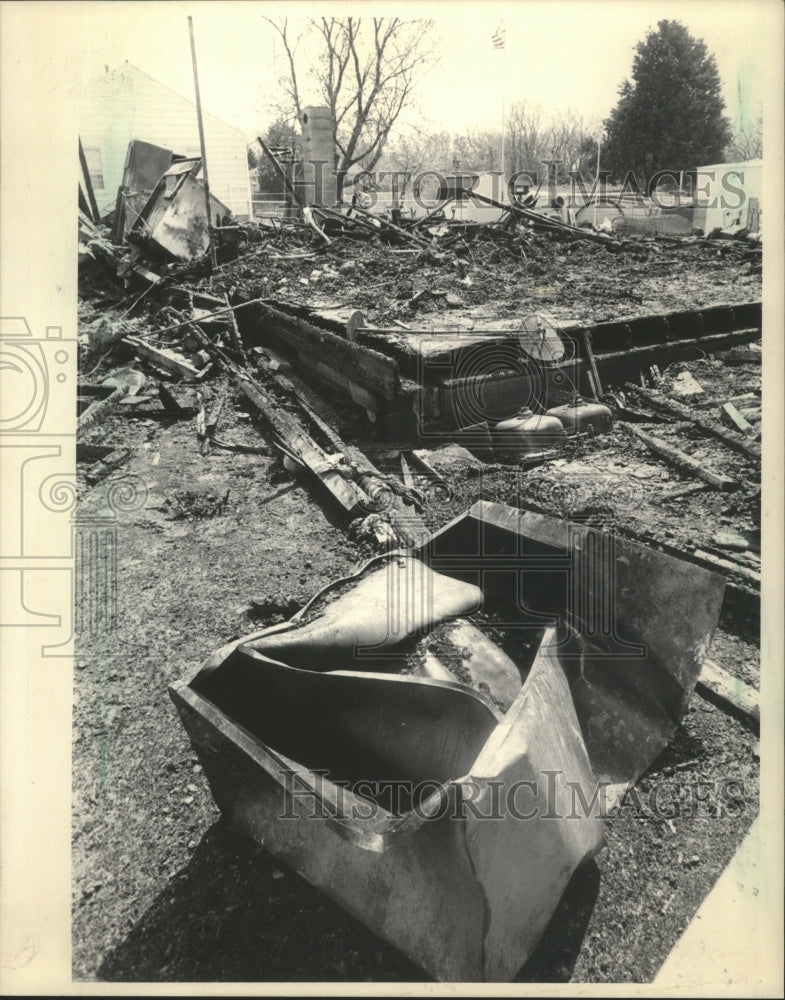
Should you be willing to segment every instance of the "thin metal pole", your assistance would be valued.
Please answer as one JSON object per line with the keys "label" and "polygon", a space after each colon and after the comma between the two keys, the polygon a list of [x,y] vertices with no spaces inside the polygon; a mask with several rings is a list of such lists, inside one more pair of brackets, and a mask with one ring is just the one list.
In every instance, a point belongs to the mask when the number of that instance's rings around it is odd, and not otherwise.
{"label": "thin metal pole", "polygon": [[505,126],[506,82],[506,25],[505,27],[505,33],[502,64],[502,126],[501,149],[501,180],[502,190],[500,200],[504,200],[506,191],[505,180]]}
{"label": "thin metal pole", "polygon": [[201,105],[194,35],[192,17],[188,16],[189,29],[195,91],[196,105],[202,162],[202,167],[205,195],[205,204],[207,220],[209,247],[212,267],[216,268],[217,264],[211,213],[211,203],[208,171]]}
{"label": "thin metal pole", "polygon": [[597,224],[597,206],[600,189],[599,184],[600,160],[600,153],[602,138],[602,133],[599,134],[597,145],[596,185],[594,216],[594,227],[596,230]]}

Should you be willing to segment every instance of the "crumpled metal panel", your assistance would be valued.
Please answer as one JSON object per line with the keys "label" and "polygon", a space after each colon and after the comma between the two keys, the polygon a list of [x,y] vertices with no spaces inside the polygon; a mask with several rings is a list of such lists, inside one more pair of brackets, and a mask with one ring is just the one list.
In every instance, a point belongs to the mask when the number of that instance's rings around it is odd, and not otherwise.
{"label": "crumpled metal panel", "polygon": [[210,225],[218,225],[224,217],[231,215],[230,211],[215,195],[210,195],[211,221],[206,218],[205,192],[203,183],[196,178],[202,166],[202,158],[191,158],[176,162],[161,176],[152,194],[128,233],[130,237],[156,249],[166,257],[189,262],[197,260],[206,255],[210,242]]}
{"label": "crumpled metal panel", "polygon": [[[564,677],[556,660],[548,656],[535,668],[503,723],[485,695],[456,683],[353,671],[309,672],[273,662],[241,643],[222,664],[208,672],[202,685],[175,684],[170,691],[200,759],[217,804],[232,823],[333,898],[440,981],[508,980],[522,965],[550,917],[574,868],[603,845],[603,823],[599,815],[550,818],[537,836],[541,822],[517,819],[515,809],[542,813],[566,803],[566,780],[590,780],[591,773]],[[542,753],[557,776],[556,783],[538,771]],[[537,751],[519,729],[532,722]],[[515,782],[523,786],[516,794],[506,803]]]}
{"label": "crumpled metal panel", "polygon": [[372,561],[381,562],[379,566],[359,580],[354,587],[326,607],[314,621],[286,630],[276,629],[249,641],[249,645],[268,656],[312,670],[344,666],[349,656],[359,669],[373,657],[391,652],[405,640],[424,633],[443,620],[478,610],[482,602],[482,592],[478,587],[434,572],[420,560],[399,556]]}
{"label": "crumpled metal panel", "polygon": [[[717,575],[617,538],[611,543],[594,529],[483,502],[433,536],[421,553],[428,566],[366,576],[363,602],[351,590],[323,609],[322,633],[310,631],[316,669],[308,669],[306,618],[268,629],[217,650],[193,680],[170,689],[219,806],[231,822],[342,905],[440,981],[505,981],[513,978],[537,944],[575,868],[602,848],[605,808],[664,747],[685,708],[718,618],[724,584]],[[364,644],[379,647],[379,629],[400,643],[402,633],[356,612],[377,602],[386,580],[414,633],[455,615],[481,591],[487,608],[511,594],[509,572],[522,582],[521,626],[537,628],[543,639],[516,698],[503,714],[483,692],[450,681],[369,671],[355,650]],[[412,616],[422,597],[416,587],[400,601],[403,580],[430,581],[434,613]]]}
{"label": "crumpled metal panel", "polygon": [[[469,781],[480,788],[476,801],[478,816],[466,815],[467,846],[475,874],[488,904],[483,946],[483,980],[507,981],[513,978],[542,935],[574,870],[601,849],[603,833],[600,807],[583,808],[583,801],[591,802],[597,791],[597,780],[592,772],[566,676],[559,661],[555,631],[548,630],[520,695],[500,722],[470,771]],[[499,820],[487,821],[496,803]],[[506,794],[498,795],[499,782]]]}
{"label": "crumpled metal panel", "polygon": [[645,770],[668,743],[689,702],[718,621],[724,590],[724,578],[719,574],[629,540],[609,531],[483,500],[432,537],[422,551],[430,567],[476,583],[482,580],[486,603],[492,604],[502,591],[520,585],[522,614],[531,619],[559,624],[559,656],[571,680],[571,692],[594,771],[616,797]]}
{"label": "crumpled metal panel", "polygon": [[127,233],[133,226],[147,203],[165,171],[171,166],[173,155],[172,150],[133,138],[129,144],[126,157],[122,181],[118,191],[113,229],[113,238],[119,242],[124,242]]}

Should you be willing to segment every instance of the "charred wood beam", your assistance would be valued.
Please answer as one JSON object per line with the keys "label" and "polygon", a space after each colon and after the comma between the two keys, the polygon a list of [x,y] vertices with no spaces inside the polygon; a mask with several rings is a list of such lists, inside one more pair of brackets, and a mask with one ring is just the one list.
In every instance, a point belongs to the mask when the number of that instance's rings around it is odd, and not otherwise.
{"label": "charred wood beam", "polygon": [[708,434],[720,440],[731,448],[756,458],[761,459],[761,448],[747,441],[739,439],[710,419],[695,413],[690,407],[666,397],[659,393],[628,383],[628,388],[632,389],[656,407],[669,414],[692,423]]}
{"label": "charred wood beam", "polygon": [[237,386],[256,409],[278,438],[283,451],[304,467],[325,487],[346,513],[352,516],[371,509],[370,499],[339,467],[339,461],[316,444],[298,420],[278,405],[267,392],[204,335],[200,331],[199,338],[205,347],[228,372]]}
{"label": "charred wood beam", "polygon": [[195,378],[200,374],[199,370],[184,358],[178,358],[172,350],[154,348],[140,338],[133,336],[125,336],[122,341],[126,345],[133,348],[138,354],[165,369],[165,370],[189,379]]}
{"label": "charred wood beam", "polygon": [[661,439],[650,434],[634,424],[625,423],[619,425],[623,430],[639,439],[643,443],[652,451],[664,458],[670,463],[687,471],[720,490],[732,490],[738,488],[738,482],[726,476],[716,473],[702,465],[684,452],[670,445]]}
{"label": "charred wood beam", "polygon": [[[401,544],[407,547],[417,547],[428,537],[429,531],[417,512],[405,503],[398,484],[381,473],[360,449],[345,442],[335,428],[319,415],[311,404],[315,401],[312,393],[304,392],[284,375],[262,362],[265,372],[285,391],[293,396],[309,420],[334,451],[343,455],[345,465],[364,493],[369,491],[370,505],[368,512],[380,512],[387,516]],[[374,502],[374,495],[378,495],[378,499]]]}
{"label": "charred wood beam", "polygon": [[703,695],[720,702],[722,708],[729,707],[744,716],[757,729],[760,723],[760,712],[759,695],[756,690],[709,659],[704,662],[696,687]]}

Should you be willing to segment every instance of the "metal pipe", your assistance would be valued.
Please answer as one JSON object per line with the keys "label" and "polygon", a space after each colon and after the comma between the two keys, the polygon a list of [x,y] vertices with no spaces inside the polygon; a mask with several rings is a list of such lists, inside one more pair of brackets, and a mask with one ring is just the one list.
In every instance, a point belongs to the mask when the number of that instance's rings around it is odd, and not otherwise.
{"label": "metal pipe", "polygon": [[194,81],[196,105],[205,195],[205,202],[211,263],[214,269],[217,265],[215,246],[211,214],[211,203],[208,170],[201,104],[192,16],[188,15],[188,21]]}

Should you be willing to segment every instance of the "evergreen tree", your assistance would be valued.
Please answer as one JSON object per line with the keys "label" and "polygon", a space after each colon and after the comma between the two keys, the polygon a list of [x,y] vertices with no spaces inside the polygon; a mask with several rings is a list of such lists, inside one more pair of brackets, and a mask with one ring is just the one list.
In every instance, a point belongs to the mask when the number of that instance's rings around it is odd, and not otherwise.
{"label": "evergreen tree", "polygon": [[731,137],[730,125],[723,113],[725,109],[715,60],[701,40],[696,40],[679,21],[663,20],[636,48],[631,81],[625,80],[619,89],[620,100],[605,123],[607,137],[603,151],[603,163],[618,180],[632,170],[638,178],[648,181],[657,170],[689,170],[699,165],[720,162]]}

